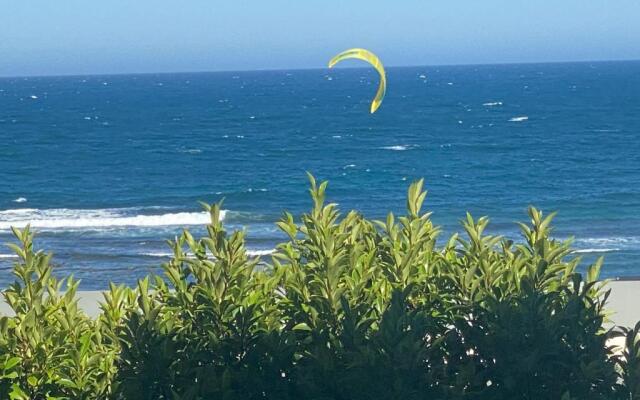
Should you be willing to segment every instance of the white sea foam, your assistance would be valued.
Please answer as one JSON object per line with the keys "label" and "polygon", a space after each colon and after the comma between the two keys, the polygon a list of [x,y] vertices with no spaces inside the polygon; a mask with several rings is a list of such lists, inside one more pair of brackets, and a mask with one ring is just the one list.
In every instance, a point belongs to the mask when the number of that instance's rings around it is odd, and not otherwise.
{"label": "white sea foam", "polygon": [[419,147],[418,145],[393,145],[391,146],[386,146],[382,147],[382,149],[396,151],[404,151],[412,149]]}
{"label": "white sea foam", "polygon": [[24,197],[19,197],[15,199],[14,198],[13,202],[18,203],[22,203],[27,202],[27,199]]}
{"label": "white sea foam", "polygon": [[249,188],[245,190],[246,193],[259,192],[266,192],[269,190],[266,188]]}
{"label": "white sea foam", "polygon": [[265,249],[261,250],[247,250],[247,254],[250,256],[254,257],[259,256],[265,256],[273,254],[275,251],[275,249]]}
{"label": "white sea foam", "polygon": [[614,236],[612,237],[604,237],[582,238],[578,238],[574,241],[577,243],[585,243],[604,246],[609,245],[621,245],[632,246],[636,245],[640,246],[640,236]]}
{"label": "white sea foam", "polygon": [[530,118],[527,116],[516,116],[518,117],[514,117],[510,119],[509,118],[509,122],[521,122],[526,121]]}
{"label": "white sea foam", "polygon": [[[253,250],[249,249],[246,251],[248,256],[253,257],[265,256],[273,254],[275,251],[275,249],[259,249]],[[171,252],[149,252],[147,253],[142,253],[143,256],[154,257],[164,258],[168,258],[173,257],[174,254]]]}
{"label": "white sea foam", "polygon": [[502,101],[498,101],[494,102],[489,102],[483,103],[483,106],[490,107],[498,106],[503,105]]}
{"label": "white sea foam", "polygon": [[386,146],[382,148],[384,149],[396,151],[404,151],[408,149],[408,146],[404,145],[395,145],[391,146]]}
{"label": "white sea foam", "polygon": [[615,248],[587,248],[585,249],[580,249],[574,250],[574,253],[606,253],[618,251],[621,249]]}
{"label": "white sea foam", "polygon": [[[24,208],[0,211],[0,230],[8,230],[12,227],[23,227],[29,224],[33,228],[58,230],[71,229],[98,228],[127,227],[189,226],[194,225],[203,225],[211,222],[207,212],[177,212],[157,214],[158,208],[152,208],[148,209],[157,213],[141,213],[142,209],[40,209]],[[224,210],[221,216],[224,217]]]}
{"label": "white sea foam", "polygon": [[182,148],[177,151],[181,153],[192,154],[198,154],[202,153],[202,150],[197,148]]}
{"label": "white sea foam", "polygon": [[578,249],[576,252],[586,253],[605,252],[611,252],[627,250],[640,250],[640,236],[614,236],[611,237],[575,238],[574,243]]}
{"label": "white sea foam", "polygon": [[629,243],[638,242],[640,239],[639,237],[626,237],[623,236],[619,237],[607,237],[585,238],[581,238],[576,241],[582,242],[598,244],[621,243]]}
{"label": "white sea foam", "polygon": [[170,252],[149,252],[147,253],[142,253],[143,256],[153,257],[168,258],[172,257],[174,253]]}
{"label": "white sea foam", "polygon": [[0,259],[10,259],[17,258],[19,257],[15,254],[0,254]]}

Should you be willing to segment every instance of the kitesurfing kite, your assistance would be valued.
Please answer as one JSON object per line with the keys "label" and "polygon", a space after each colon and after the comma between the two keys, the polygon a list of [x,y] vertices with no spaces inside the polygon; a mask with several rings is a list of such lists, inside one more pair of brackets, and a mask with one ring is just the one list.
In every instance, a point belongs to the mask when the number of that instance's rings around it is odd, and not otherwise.
{"label": "kitesurfing kite", "polygon": [[340,61],[347,59],[359,59],[367,62],[373,66],[378,72],[380,76],[380,82],[375,96],[371,104],[370,112],[374,113],[380,106],[386,91],[386,77],[384,68],[379,58],[374,54],[366,49],[356,48],[352,48],[340,53],[330,60],[328,66],[331,68]]}

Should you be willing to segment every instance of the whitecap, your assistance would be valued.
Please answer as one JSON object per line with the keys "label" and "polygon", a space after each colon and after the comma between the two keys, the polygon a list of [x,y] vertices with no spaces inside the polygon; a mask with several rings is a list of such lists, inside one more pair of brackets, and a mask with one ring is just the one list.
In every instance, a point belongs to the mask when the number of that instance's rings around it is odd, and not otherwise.
{"label": "whitecap", "polygon": [[509,122],[521,122],[526,121],[530,118],[527,116],[516,116],[518,117],[513,117],[509,119]]}
{"label": "whitecap", "polygon": [[31,95],[30,98],[33,99],[38,99],[38,96],[34,95]]}
{"label": "whitecap", "polygon": [[356,164],[349,164],[347,165],[346,165],[342,168],[344,169],[355,168],[356,166]]}
{"label": "whitecap", "polygon": [[[274,253],[277,249],[247,249],[246,254],[250,257],[258,257],[270,255]],[[165,252],[159,251],[161,252],[152,252],[142,253],[143,256],[151,257],[166,258],[172,258],[175,254],[172,252]]]}
{"label": "whitecap", "polygon": [[575,253],[606,253],[618,251],[621,249],[615,248],[587,248],[585,249],[579,249],[572,251]]}
{"label": "whitecap", "polygon": [[192,148],[194,149],[179,149],[178,151],[181,153],[194,154],[198,154],[202,153],[202,150],[197,148]]}
{"label": "whitecap", "polygon": [[[23,208],[0,211],[0,230],[8,230],[12,227],[23,227],[29,224],[32,228],[57,230],[99,228],[144,227],[180,226],[205,225],[211,221],[208,212],[175,212],[159,214],[141,213],[141,209],[134,208],[114,209],[39,209]],[[157,212],[157,208],[150,208],[146,211],[153,210]],[[221,215],[223,219],[226,211],[222,211]]]}
{"label": "whitecap", "polygon": [[503,105],[503,102],[501,101],[498,101],[494,102],[489,102],[483,103],[483,106],[490,107]]}
{"label": "whitecap", "polygon": [[391,146],[386,146],[382,147],[382,149],[396,151],[404,151],[412,149],[419,147],[418,145],[393,145]]}
{"label": "whitecap", "polygon": [[602,237],[582,238],[578,238],[574,240],[575,243],[578,248],[582,247],[586,249],[614,249],[610,251],[631,250],[636,250],[640,249],[640,236],[613,236],[611,237]]}
{"label": "whitecap", "polygon": [[274,249],[253,250],[248,249],[250,250],[247,250],[247,255],[254,257],[259,256],[264,256],[273,254],[276,250]]}
{"label": "whitecap", "polygon": [[13,202],[18,203],[22,203],[27,202],[27,199],[24,197],[19,197],[15,199],[14,198]]}
{"label": "whitecap", "polygon": [[395,145],[391,146],[386,146],[382,148],[384,149],[396,151],[403,151],[408,150],[408,146],[404,145]]}
{"label": "whitecap", "polygon": [[146,253],[142,253],[143,256],[152,257],[170,258],[174,256],[174,253],[170,252],[150,252]]}
{"label": "whitecap", "polygon": [[14,254],[0,254],[0,259],[9,259],[18,258],[18,255]]}

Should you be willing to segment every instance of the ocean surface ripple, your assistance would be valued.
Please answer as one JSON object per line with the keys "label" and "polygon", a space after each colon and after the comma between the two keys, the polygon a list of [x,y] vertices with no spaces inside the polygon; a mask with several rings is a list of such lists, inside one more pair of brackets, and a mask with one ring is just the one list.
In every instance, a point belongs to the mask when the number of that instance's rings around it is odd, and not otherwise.
{"label": "ocean surface ripple", "polygon": [[[310,207],[305,171],[330,181],[328,197],[343,209],[358,209],[371,218],[383,218],[387,211],[402,212],[409,182],[424,177],[429,194],[425,206],[447,235],[457,230],[465,212],[492,218],[491,233],[518,237],[517,221],[527,221],[526,209],[530,204],[549,212],[558,210],[554,234],[561,239],[572,238],[576,252],[586,263],[604,255],[604,277],[640,276],[640,62],[634,62],[388,68],[388,93],[380,110],[372,116],[367,112],[377,79],[375,71],[360,69],[63,77],[1,78],[0,92],[0,243],[13,241],[9,227],[30,224],[37,233],[36,247],[54,252],[57,275],[75,274],[84,289],[104,289],[109,280],[131,284],[146,274],[162,272],[160,266],[171,253],[165,242],[186,227],[201,235],[209,218],[198,203],[224,200],[224,220],[229,230],[246,229],[250,254],[267,258],[282,235],[274,225],[284,209],[298,215]],[[17,260],[7,247],[0,249],[0,288],[12,281],[11,266]]]}

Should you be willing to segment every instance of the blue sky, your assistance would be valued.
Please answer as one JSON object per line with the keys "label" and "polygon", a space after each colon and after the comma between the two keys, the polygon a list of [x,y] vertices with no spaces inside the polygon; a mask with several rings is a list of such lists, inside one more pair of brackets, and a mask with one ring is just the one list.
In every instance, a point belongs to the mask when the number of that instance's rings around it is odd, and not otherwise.
{"label": "blue sky", "polygon": [[366,47],[378,53],[387,65],[417,65],[631,59],[640,59],[640,0],[401,0],[226,0],[112,0],[98,1],[76,0],[0,0],[0,76],[66,74],[193,71],[306,68],[322,67],[333,54],[349,47]]}

